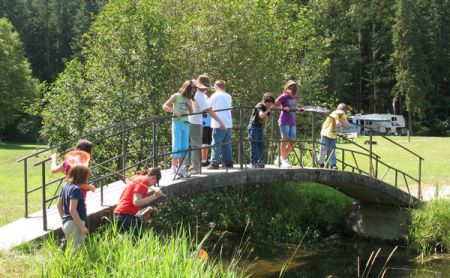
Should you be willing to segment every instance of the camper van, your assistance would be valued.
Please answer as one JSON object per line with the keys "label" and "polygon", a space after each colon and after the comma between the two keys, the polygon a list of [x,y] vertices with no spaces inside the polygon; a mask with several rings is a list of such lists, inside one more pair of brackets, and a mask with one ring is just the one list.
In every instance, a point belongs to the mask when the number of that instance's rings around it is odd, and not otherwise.
{"label": "camper van", "polygon": [[370,129],[372,129],[374,134],[393,135],[407,135],[407,130],[405,124],[405,120],[402,115],[386,114],[371,114],[365,115],[358,114],[349,117],[349,122],[358,126],[358,134],[364,135],[368,135],[370,133]]}

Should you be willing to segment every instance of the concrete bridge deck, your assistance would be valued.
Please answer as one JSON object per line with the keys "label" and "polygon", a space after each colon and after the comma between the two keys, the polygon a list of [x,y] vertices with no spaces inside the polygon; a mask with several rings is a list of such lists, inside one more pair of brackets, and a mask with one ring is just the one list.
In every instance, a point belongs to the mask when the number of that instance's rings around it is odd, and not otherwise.
{"label": "concrete bridge deck", "polygon": [[[234,169],[202,170],[202,174],[193,176],[190,178],[172,181],[169,170],[162,171],[162,177],[160,184],[167,196],[161,201],[166,201],[180,196],[184,196],[220,187],[236,185],[250,185],[260,183],[267,183],[289,181],[312,181],[327,185],[361,202],[396,207],[406,207],[415,206],[419,203],[416,198],[399,189],[393,187],[386,183],[371,177],[350,172],[334,170],[311,168],[303,168],[281,169],[273,165],[268,165],[263,169],[239,169],[236,164]],[[42,211],[34,213],[27,218],[22,218],[0,228],[0,250],[9,249],[22,243],[43,237],[52,231],[61,232],[61,221],[55,206],[51,206],[47,211],[48,232],[43,230]],[[89,192],[86,201],[88,216],[91,217],[110,213],[117,203],[125,185],[121,180],[103,187],[103,206],[100,202],[100,188],[93,193]]]}

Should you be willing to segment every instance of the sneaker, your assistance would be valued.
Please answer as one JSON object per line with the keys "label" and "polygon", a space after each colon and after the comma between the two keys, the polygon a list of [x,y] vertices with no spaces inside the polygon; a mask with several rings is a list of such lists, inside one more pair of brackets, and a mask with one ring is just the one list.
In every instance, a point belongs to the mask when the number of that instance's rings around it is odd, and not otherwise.
{"label": "sneaker", "polygon": [[277,157],[274,161],[274,165],[277,166],[279,165],[279,157]]}
{"label": "sneaker", "polygon": [[338,167],[336,165],[332,165],[331,168],[333,170],[338,170]]}
{"label": "sneaker", "polygon": [[265,168],[265,164],[263,163],[259,163],[257,166],[257,168]]}
{"label": "sneaker", "polygon": [[219,165],[218,164],[210,163],[209,166],[208,165],[206,169],[211,170],[219,169]]}
{"label": "sneaker", "polygon": [[258,168],[259,168],[258,165],[259,164],[256,164],[252,163],[251,166],[251,168],[255,168],[253,169]]}
{"label": "sneaker", "polygon": [[318,164],[319,168],[323,168],[326,166],[322,163],[320,163]]}
{"label": "sneaker", "polygon": [[192,175],[196,175],[201,174],[199,169],[192,168],[190,171],[191,176]]}
{"label": "sneaker", "polygon": [[288,160],[282,160],[281,165],[282,168],[286,168],[287,169],[292,168],[292,167]]}
{"label": "sneaker", "polygon": [[189,178],[190,176],[190,174],[187,170],[186,172],[186,168],[183,166],[181,166],[178,172],[178,176],[181,178]]}
{"label": "sneaker", "polygon": [[209,165],[210,163],[210,161],[209,160],[205,160],[201,162],[201,166],[205,167]]}

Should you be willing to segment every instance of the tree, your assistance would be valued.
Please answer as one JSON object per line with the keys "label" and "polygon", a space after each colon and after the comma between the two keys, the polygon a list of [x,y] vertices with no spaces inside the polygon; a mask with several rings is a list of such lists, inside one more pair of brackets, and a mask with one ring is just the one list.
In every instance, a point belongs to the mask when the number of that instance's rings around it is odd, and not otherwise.
{"label": "tree", "polygon": [[15,123],[18,118],[23,115],[26,106],[32,102],[37,93],[37,81],[32,77],[30,65],[25,57],[22,43],[17,32],[15,32],[11,23],[6,18],[0,18],[0,107],[0,130],[2,130],[9,124]]}
{"label": "tree", "polygon": [[396,66],[396,77],[397,83],[395,86],[396,93],[405,97],[408,111],[409,132],[412,134],[412,113],[416,112],[421,113],[428,104],[426,97],[430,89],[431,82],[428,65],[426,61],[426,56],[423,51],[426,39],[426,32],[422,29],[424,25],[424,19],[416,2],[408,0],[401,0],[397,1],[396,20],[394,27],[393,39],[394,49],[393,59]]}

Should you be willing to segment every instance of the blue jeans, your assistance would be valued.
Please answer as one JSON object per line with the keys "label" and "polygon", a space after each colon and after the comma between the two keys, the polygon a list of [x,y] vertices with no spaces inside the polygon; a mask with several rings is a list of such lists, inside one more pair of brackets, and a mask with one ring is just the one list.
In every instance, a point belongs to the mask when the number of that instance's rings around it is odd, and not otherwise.
{"label": "blue jeans", "polygon": [[248,132],[250,143],[250,154],[251,164],[254,164],[253,165],[262,163],[263,158],[265,149],[265,144],[263,134],[263,128],[255,126],[256,125],[250,124],[249,124],[248,128]]}
{"label": "blue jeans", "polygon": [[[232,134],[232,128],[223,129],[217,128],[213,128],[212,135],[212,147],[211,158],[210,162],[215,165],[219,165],[222,158],[226,166],[233,166],[232,155],[232,148],[231,144]],[[221,145],[225,143],[227,145]]]}
{"label": "blue jeans", "polygon": [[140,232],[142,228],[142,221],[137,217],[133,215],[127,214],[118,214],[114,213],[113,218],[117,221],[119,232],[125,233],[131,231],[132,231],[133,234],[135,238],[139,238]]}
{"label": "blue jeans", "polygon": [[336,160],[336,153],[335,155],[336,147],[336,139],[330,138],[327,137],[322,135],[321,137],[321,141],[320,152],[318,162],[320,164],[324,164],[325,155],[330,158],[329,159],[330,165],[336,165],[337,161]]}

